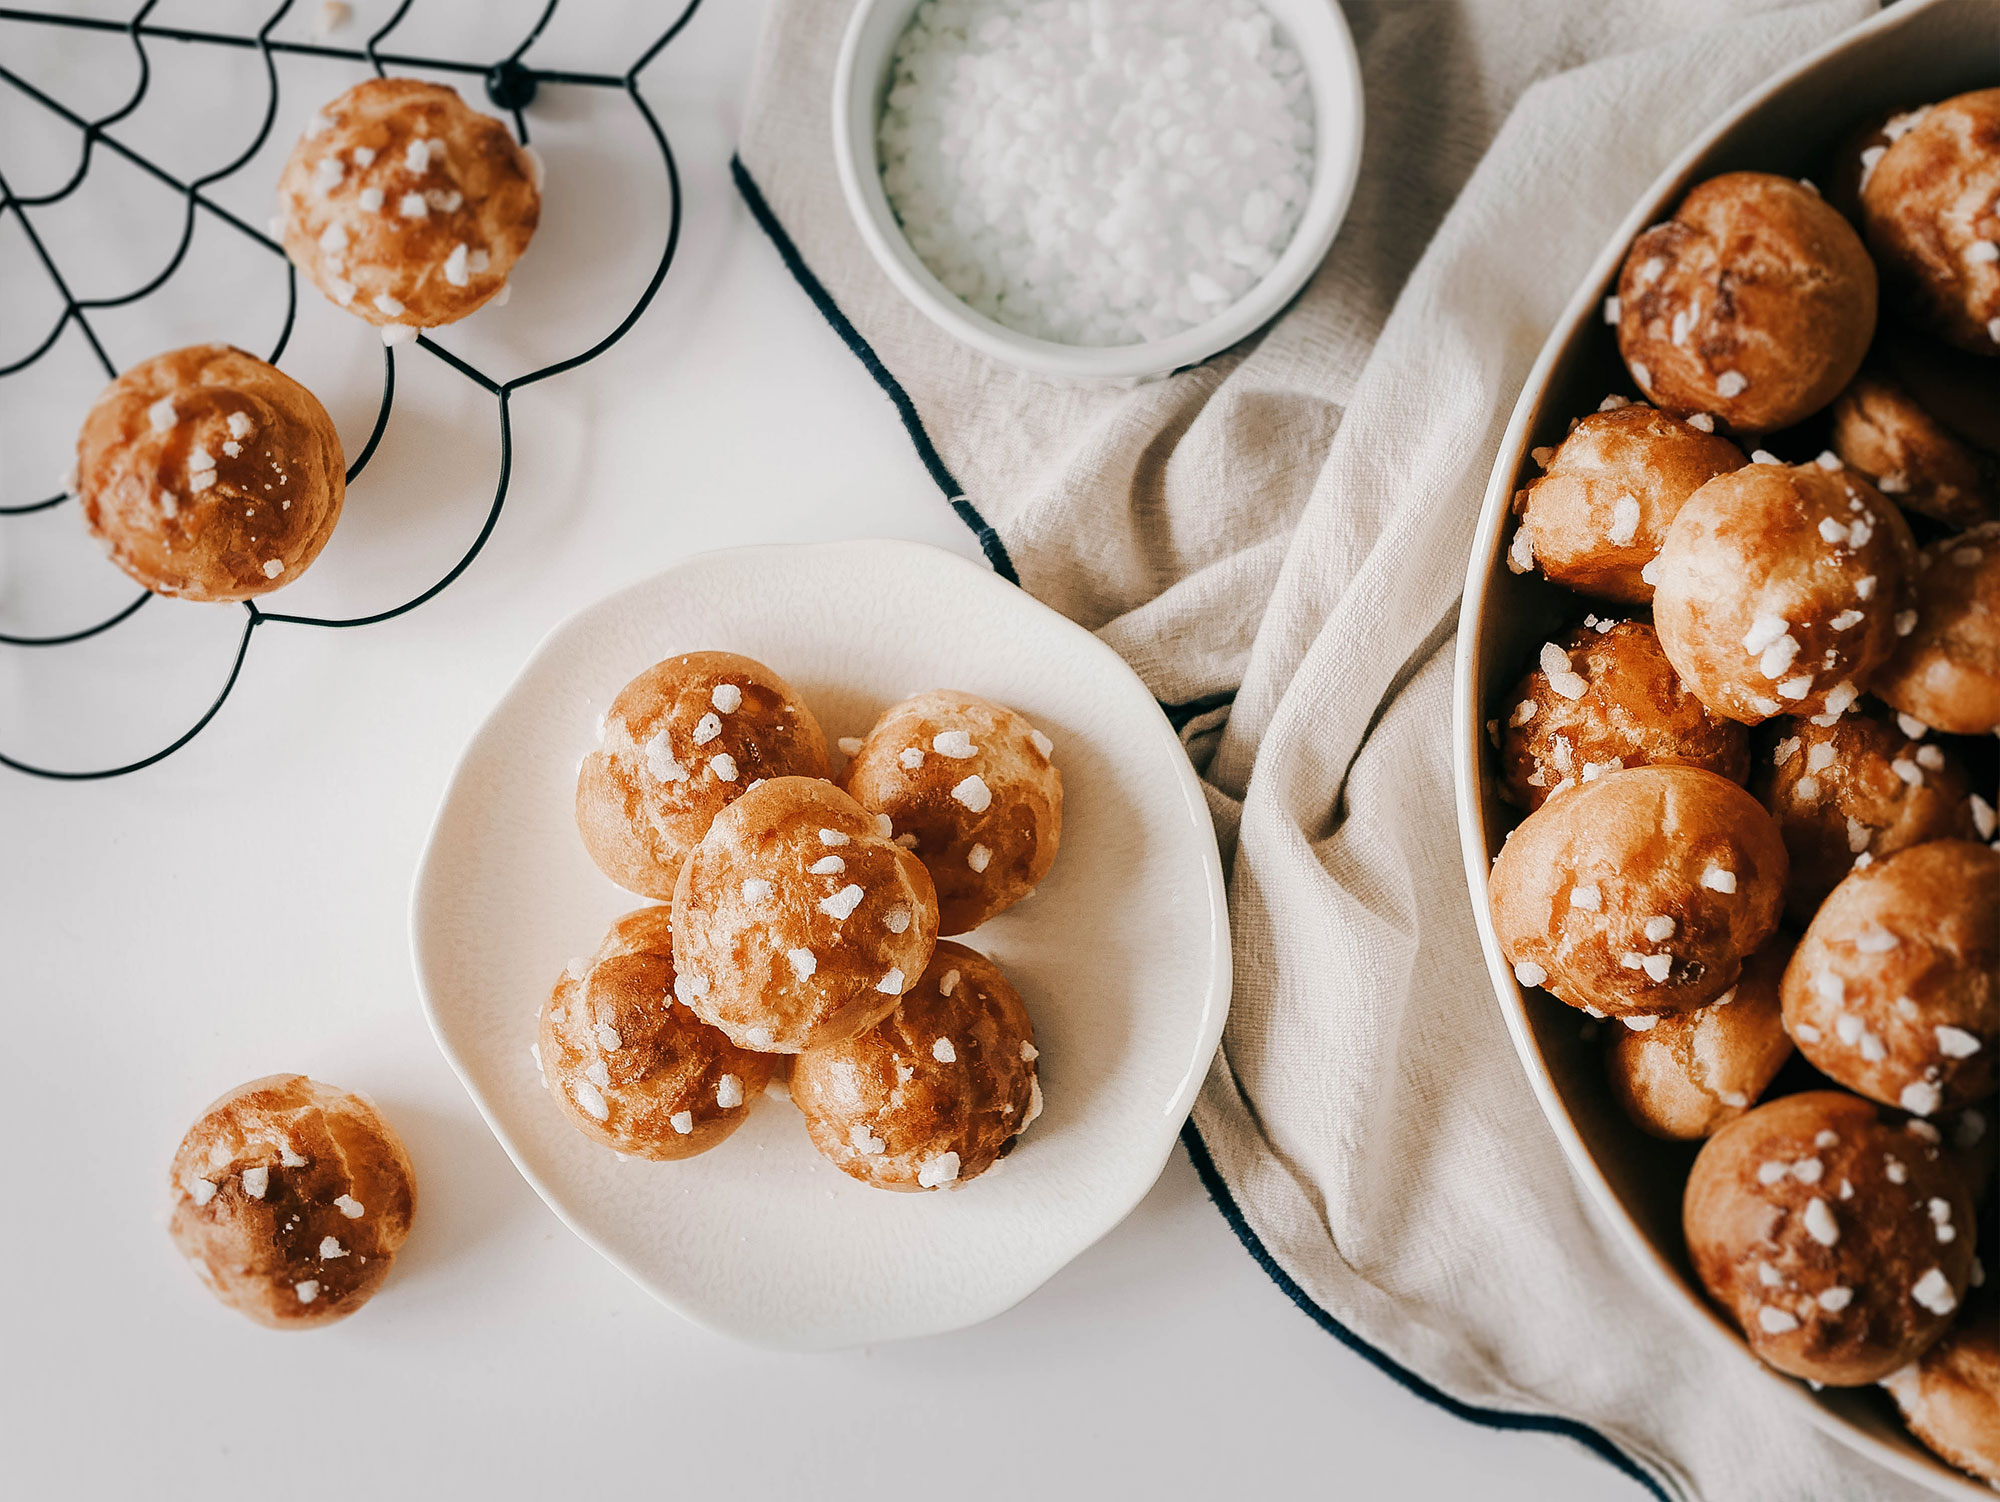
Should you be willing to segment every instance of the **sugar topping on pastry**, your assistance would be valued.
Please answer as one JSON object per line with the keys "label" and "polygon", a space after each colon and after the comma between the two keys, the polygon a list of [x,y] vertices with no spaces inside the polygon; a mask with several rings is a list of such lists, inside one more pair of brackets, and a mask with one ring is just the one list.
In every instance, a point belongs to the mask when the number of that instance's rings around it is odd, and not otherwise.
{"label": "sugar topping on pastry", "polygon": [[927,865],[938,893],[943,933],[967,932],[1027,895],[1048,873],[1060,843],[1063,780],[1051,759],[1054,743],[1016,711],[969,694],[938,690],[907,699],[886,710],[842,772],[841,785],[865,806],[887,820],[894,839],[906,842]]}
{"label": "sugar topping on pastry", "polygon": [[[879,834],[874,817],[832,784],[803,776],[770,779],[725,807],[686,861],[674,894],[675,962],[696,1013],[746,1048],[787,1053],[851,1035],[881,1019],[923,971],[937,934],[937,903],[931,879],[917,857]],[[767,883],[769,894],[745,901],[746,882]]]}
{"label": "sugar topping on pastry", "polygon": [[537,228],[541,205],[535,165],[499,120],[472,109],[448,86],[404,77],[368,79],[325,106],[296,147],[281,177],[279,225],[287,255],[333,302],[382,329],[385,342],[404,342],[425,328],[456,322],[485,304],[504,300],[511,271]]}
{"label": "sugar topping on pastry", "polygon": [[76,491],[84,521],[117,566],[154,593],[195,601],[249,600],[299,578],[333,535],[345,498],[345,460],[332,420],[312,393],[269,363],[228,345],[190,346],[155,357],[127,370],[99,395],[85,419],[77,444]]}
{"label": "sugar topping on pastry", "polygon": [[663,660],[625,684],[606,712],[599,745],[586,755],[579,770],[575,809],[585,846],[604,873],[627,890],[670,901],[681,865],[721,809],[764,779],[787,776],[824,777],[830,771],[825,739],[816,719],[792,686],[758,661],[725,652],[696,652]]}
{"label": "sugar topping on pastry", "polygon": [[845,1173],[875,1187],[903,1192],[956,1188],[987,1172],[1035,1118],[1040,1096],[1033,1028],[1017,993],[991,961],[960,943],[941,941],[925,974],[890,1015],[854,1036],[802,1052],[795,1063],[791,1091],[817,1149]]}
{"label": "sugar topping on pastry", "polygon": [[183,1137],[172,1163],[170,1235],[203,1282],[220,1301],[259,1323],[280,1330],[331,1324],[352,1314],[378,1292],[410,1228],[416,1191],[410,1161],[396,1132],[366,1099],[297,1075],[273,1075],[244,1084],[215,1101]]}

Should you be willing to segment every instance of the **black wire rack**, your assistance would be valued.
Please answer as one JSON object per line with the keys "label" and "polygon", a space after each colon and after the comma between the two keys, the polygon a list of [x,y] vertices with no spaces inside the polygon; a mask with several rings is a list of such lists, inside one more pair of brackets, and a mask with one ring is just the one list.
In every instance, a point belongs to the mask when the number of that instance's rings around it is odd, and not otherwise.
{"label": "black wire rack", "polygon": [[[641,294],[613,329],[581,352],[502,382],[422,335],[414,343],[495,398],[498,410],[499,474],[493,498],[476,537],[442,577],[414,596],[388,609],[344,619],[288,614],[240,601],[245,620],[223,688],[188,728],[159,750],[117,766],[79,770],[39,766],[0,751],[0,764],[22,773],[66,782],[121,777],[151,766],[185,747],[212,722],[238,683],[254,635],[265,624],[340,629],[377,625],[415,610],[451,585],[475,561],[494,531],[507,499],[512,463],[511,399],[516,392],[594,360],[627,334],[652,302],[675,257],[682,223],[682,190],[675,158],[666,134],[640,90],[641,74],[690,22],[701,0],[689,0],[625,72],[614,74],[539,68],[525,59],[558,10],[559,0],[550,0],[508,56],[489,62],[412,55],[383,50],[416,1],[403,0],[358,49],[273,37],[298,0],[281,0],[252,34],[236,34],[153,24],[149,19],[161,0],[147,0],[126,20],[0,6],[0,21],[126,34],[137,56],[137,83],[121,104],[94,119],[81,116],[0,62],[0,82],[80,132],[83,145],[74,172],[56,189],[32,196],[17,194],[0,171],[0,218],[12,213],[62,302],[62,312],[48,333],[24,356],[0,367],[0,381],[33,367],[74,323],[109,380],[119,373],[90,322],[93,311],[133,304],[159,289],[181,265],[191,245],[198,213],[204,213],[283,259],[279,241],[220,205],[204,191],[242,169],[267,143],[280,106],[278,57],[289,54],[356,62],[384,77],[392,67],[481,78],[489,101],[511,116],[519,141],[529,144],[528,111],[542,85],[617,90],[626,94],[659,150],[671,203],[664,248]],[[185,182],[112,133],[112,128],[138,108],[150,85],[149,40],[258,51],[263,61],[267,98],[255,139],[219,169]],[[115,154],[185,198],[179,241],[164,267],[137,287],[113,296],[76,298],[33,225],[33,211],[57,204],[83,186],[99,149]],[[153,596],[144,591],[116,612],[82,629],[42,636],[0,633],[0,647],[50,650],[90,639],[132,620]],[[387,427],[396,392],[396,349],[385,346],[381,396],[373,429],[345,476],[350,487],[366,469]],[[298,276],[287,260],[287,305],[284,321],[268,359],[276,364],[290,341],[297,313]],[[48,511],[74,498],[66,491],[42,499],[0,506],[0,520]]]}

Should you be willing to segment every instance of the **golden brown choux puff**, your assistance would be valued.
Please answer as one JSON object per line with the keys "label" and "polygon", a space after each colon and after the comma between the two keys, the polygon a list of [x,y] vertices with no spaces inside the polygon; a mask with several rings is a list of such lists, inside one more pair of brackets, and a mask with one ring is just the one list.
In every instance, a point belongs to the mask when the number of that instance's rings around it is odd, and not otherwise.
{"label": "golden brown choux puff", "polygon": [[1895,379],[1882,371],[1864,371],[1837,399],[1832,410],[1831,449],[1850,468],[1900,507],[1957,528],[1970,527],[1994,515],[1993,501],[1982,466],[1971,448],[1923,409]]}
{"label": "golden brown choux puff", "polygon": [[674,994],[671,915],[666,907],[648,907],[616,920],[593,957],[572,962],[541,1009],[534,1059],[559,1107],[580,1132],[622,1154],[666,1161],[692,1157],[717,1146],[740,1126],[772,1076],[774,1056],[737,1049],[721,1031],[699,1020]]}
{"label": "golden brown choux puff", "polygon": [[1945,340],[1976,354],[2000,354],[2000,217],[1994,202],[2000,195],[2000,88],[1962,94],[1925,110],[1870,163],[1865,158],[1861,197],[1864,232],[1881,268],[1885,294]]}
{"label": "golden brown choux puff", "polygon": [[1495,728],[1500,757],[1499,791],[1509,803],[1533,811],[1556,792],[1630,765],[1674,764],[1702,767],[1741,784],[1749,771],[1748,732],[1739,723],[1713,715],[1679,681],[1660,648],[1652,626],[1636,621],[1618,623],[1593,617],[1558,643],[1543,643],[1536,668],[1508,694]]}
{"label": "golden brown choux puff", "polygon": [[605,875],[632,892],[670,902],[681,865],[723,807],[761,780],[788,776],[825,777],[830,770],[824,733],[803,700],[787,682],[759,662],[728,652],[698,652],[667,659],[635,677],[621,690],[603,717],[599,746],[579,767],[575,811],[584,845]]}
{"label": "golden brown choux puff", "polygon": [[1905,716],[1899,721],[1857,711],[1824,726],[1807,719],[1776,720],[1777,739],[1754,784],[1778,824],[1792,862],[1786,913],[1801,926],[1810,922],[1827,895],[1855,865],[1864,867],[1917,843],[1944,838],[1971,838],[1976,831],[1977,809],[1962,762],[1954,750],[1930,740],[1926,728]]}
{"label": "golden brown choux puff", "polygon": [[212,1103],[184,1136],[173,1159],[170,1234],[181,1252],[217,1299],[259,1323],[279,1330],[327,1325],[355,1312],[379,1289],[411,1227],[416,1191],[410,1161],[397,1134],[366,1099],[294,1074],[278,1074],[241,1085]]}
{"label": "golden brown choux puff", "polygon": [[1511,832],[1488,878],[1495,929],[1503,951],[1522,985],[1544,986],[1571,1006],[1619,1017],[1682,1012],[1714,1002],[1737,983],[1743,961],[1769,939],[1777,926],[1788,867],[1784,847],[1771,817],[1742,787],[1711,772],[1682,766],[1654,766],[1609,773],[1552,799]]}
{"label": "golden brown choux puff", "polygon": [[1921,550],[1914,606],[1896,624],[1901,636],[1893,656],[1871,685],[1879,697],[1921,723],[1956,734],[1981,734],[2000,726],[2000,522],[1991,522],[1953,538],[1940,539]]}
{"label": "golden brown choux puff", "polygon": [[1762,1359],[1782,1372],[1832,1386],[1856,1386],[1881,1380],[1920,1355],[1946,1331],[1966,1294],[1975,1256],[1971,1201],[1956,1172],[1917,1136],[1869,1102],[1838,1091],[1810,1091],[1766,1103],[1711,1136],[1696,1159],[1682,1201],[1688,1253],[1701,1283]]}
{"label": "golden brown choux puff", "polygon": [[534,154],[516,144],[503,122],[470,108],[453,89],[440,84],[398,77],[369,79],[336,98],[313,117],[281,175],[279,223],[287,256],[333,302],[381,329],[385,343],[406,342],[425,328],[456,322],[507,291],[508,276],[536,229],[540,212],[540,167]]}
{"label": "golden brown choux puff", "polygon": [[1847,875],[1823,903],[1792,956],[1781,989],[1786,1027],[1807,1059],[1829,1077],[1871,1099],[1926,1117],[1981,1100],[1995,1091],[1995,1050],[2000,1047],[2000,851],[1963,840],[1940,840],[1914,846]]}
{"label": "golden brown choux puff", "polygon": [[1902,516],[1865,482],[1844,472],[1836,466],[1757,463],[1709,482],[1687,501],[1675,519],[1656,565],[1655,625],[1662,647],[1680,678],[1713,712],[1750,724],[1782,714],[1836,716],[1848,710],[1895,648],[1897,619],[1906,608],[1915,547]]}
{"label": "golden brown choux puff", "polygon": [[1518,574],[1536,566],[1551,580],[1588,595],[1637,605],[1650,601],[1654,589],[1642,573],[1657,554],[1674,515],[1692,492],[1716,475],[1741,467],[1747,461],[1738,446],[1713,432],[1713,419],[1699,415],[1690,423],[1642,403],[1628,403],[1582,417],[1553,451],[1535,450],[1546,471],[1516,494],[1514,508],[1521,519],[1509,550],[1509,567]]}
{"label": "golden brown choux puff", "polygon": [[1005,1154],[1043,1109],[1033,1029],[1022,1001],[996,965],[964,945],[941,940],[923,977],[888,1017],[849,1039],[807,1050],[795,1060],[791,1089],[817,1151],[851,1176],[877,1188],[908,1191],[954,1187],[980,1176]]}
{"label": "golden brown choux puff", "polygon": [[1913,1435],[1946,1461],[2000,1489],[2000,1305],[1990,1288],[1971,1297],[1951,1330],[1914,1361],[1882,1379]]}
{"label": "golden brown choux puff", "polygon": [[1856,231],[1815,192],[1794,179],[1753,172],[1733,172],[1710,179],[1691,191],[1670,220],[1639,235],[1628,254],[1618,282],[1618,343],[1628,368],[1647,399],[1674,415],[1711,414],[1732,432],[1759,433],[1786,427],[1828,405],[1858,370],[1876,326],[1876,271]]}
{"label": "golden brown choux puff", "polygon": [[675,894],[672,915],[677,994],[699,1017],[724,1031],[738,1046],[760,1052],[793,1053],[853,1036],[887,1016],[923,974],[937,936],[938,907],[930,876],[917,856],[890,840],[887,815],[874,815],[829,782],[790,776],[763,783],[723,809],[685,864]]}
{"label": "golden brown choux puff", "polygon": [[198,601],[235,601],[265,594],[299,578],[328,541],[342,511],[346,465],[332,419],[310,391],[263,360],[228,345],[213,344],[174,350],[128,369],[99,396],[85,419],[77,444],[77,492],[84,522],[119,567],[154,593]]}
{"label": "golden brown choux puff", "polygon": [[865,807],[890,818],[898,841],[914,851],[930,872],[939,898],[941,933],[966,933],[1028,895],[1051,869],[1061,839],[1062,783],[1049,738],[1016,711],[969,694],[938,690],[914,696],[886,710],[845,767],[840,784]]}
{"label": "golden brown choux puff", "polygon": [[1705,1139],[1755,1105],[1794,1050],[1784,1030],[1778,988],[1792,945],[1776,935],[1745,963],[1736,986],[1718,1001],[1692,1011],[1628,1020],[1615,1029],[1605,1059],[1611,1091],[1632,1122],[1650,1135],[1670,1140]]}

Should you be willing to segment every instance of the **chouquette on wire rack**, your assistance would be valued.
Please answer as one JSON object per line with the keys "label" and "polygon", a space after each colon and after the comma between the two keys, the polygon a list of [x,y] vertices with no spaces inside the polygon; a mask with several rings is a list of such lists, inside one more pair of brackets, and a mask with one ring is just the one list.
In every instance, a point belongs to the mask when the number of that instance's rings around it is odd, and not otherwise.
{"label": "chouquette on wire rack", "polygon": [[314,394],[270,364],[231,346],[212,343],[161,354],[124,372],[97,397],[79,433],[75,486],[85,524],[117,566],[153,593],[204,602],[245,600],[279,588],[303,574],[329,540],[345,502],[344,457],[334,424]]}
{"label": "chouquette on wire rack", "polygon": [[403,78],[367,80],[332,101],[313,117],[280,176],[278,213],[273,225],[293,263],[331,300],[380,329],[385,344],[414,340],[423,329],[457,322],[489,303],[501,306],[509,295],[508,277],[539,224],[542,172],[538,156],[516,143],[503,122],[472,109],[449,87]]}

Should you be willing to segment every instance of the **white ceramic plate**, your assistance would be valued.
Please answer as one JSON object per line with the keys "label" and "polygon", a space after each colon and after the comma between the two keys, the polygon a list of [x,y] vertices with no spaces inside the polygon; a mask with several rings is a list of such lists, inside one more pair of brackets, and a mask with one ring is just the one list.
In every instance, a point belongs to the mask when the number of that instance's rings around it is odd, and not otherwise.
{"label": "white ceramic plate", "polygon": [[1486,880],[1492,859],[1518,815],[1497,798],[1483,725],[1543,640],[1580,617],[1584,601],[1535,575],[1513,576],[1502,561],[1512,494],[1534,470],[1530,448],[1560,442],[1571,417],[1593,410],[1606,392],[1632,390],[1600,308],[1634,235],[1666,216],[1693,183],[1721,171],[1747,169],[1809,175],[1854,124],[1874,110],[1906,106],[1993,84],[2000,51],[2000,5],[1901,4],[1804,58],[1724,115],[1648,189],[1593,265],[1535,364],[1502,440],[1471,558],[1458,638],[1454,746],[1460,832],[1474,907],[1491,977],[1531,1084],[1577,1176],[1615,1229],[1636,1265],[1671,1293],[1698,1336],[1720,1344],[1765,1377],[1806,1418],[1878,1463],[1947,1496],[1991,1500],[1994,1493],[1937,1460],[1906,1434],[1886,1399],[1873,1389],[1811,1391],[1763,1365],[1706,1300],[1688,1265],[1680,1222],[1680,1200],[1693,1149],[1648,1138],[1627,1122],[1605,1085],[1600,1046],[1582,1038],[1578,1013],[1542,992],[1524,993],[1500,952],[1487,905]]}
{"label": "white ceramic plate", "polygon": [[[550,632],[467,747],[449,784],[414,881],[410,933],[420,989],[435,1037],[500,1141],[530,1183],[571,1228],[654,1295],[699,1324],[763,1345],[817,1350],[953,1330],[1005,1311],[1118,1223],[1157,1179],[1220,1038],[1232,975],[1221,872],[1209,812],[1176,734],[1135,674],[1097,638],[976,564],[913,542],[878,541],[740,550],[699,556],[587,609]],[[791,1104],[765,1098],[737,1134],[706,1155],[676,1164],[621,1159],[570,1128],[542,1088],[529,1053],[538,1009],[570,957],[592,951],[610,919],[644,903],[599,874],[578,839],[572,809],[577,764],[594,744],[597,718],[628,679],[666,655],[723,648],[763,660],[800,689],[832,740],[865,733],[881,710],[910,693],[947,686],[1016,707],[1052,737],[1065,786],[1063,844],[1050,876],[1033,896],[964,939],[997,961],[1022,994],[1036,1027],[1046,1111],[1005,1162],[958,1192],[904,1196],[866,1188],[817,1157]]]}

